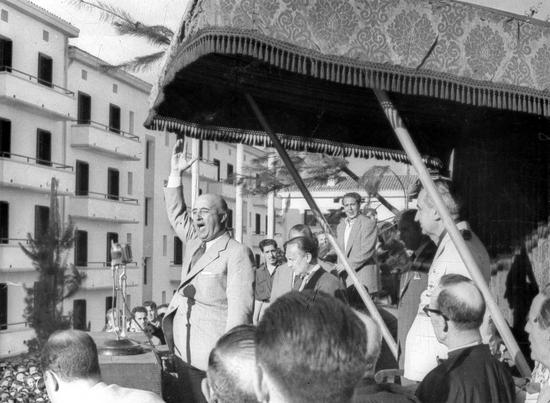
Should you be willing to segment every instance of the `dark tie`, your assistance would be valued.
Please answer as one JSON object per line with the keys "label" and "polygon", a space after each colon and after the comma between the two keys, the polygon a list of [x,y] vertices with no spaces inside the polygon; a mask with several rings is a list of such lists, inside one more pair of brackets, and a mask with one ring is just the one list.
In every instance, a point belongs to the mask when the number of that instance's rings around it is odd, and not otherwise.
{"label": "dark tie", "polygon": [[294,277],[292,289],[293,290],[299,291],[303,281],[303,276],[301,275],[297,275]]}
{"label": "dark tie", "polygon": [[202,242],[198,249],[195,251],[192,257],[190,265],[189,264],[188,272],[191,271],[197,262],[204,254],[206,250],[206,243]]}

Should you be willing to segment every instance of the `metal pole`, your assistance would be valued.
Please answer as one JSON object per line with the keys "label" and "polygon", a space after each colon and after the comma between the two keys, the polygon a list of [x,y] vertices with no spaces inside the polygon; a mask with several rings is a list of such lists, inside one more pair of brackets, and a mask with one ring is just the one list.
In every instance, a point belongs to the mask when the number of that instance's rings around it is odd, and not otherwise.
{"label": "metal pole", "polygon": [[316,218],[326,234],[328,239],[342,262],[347,273],[352,282],[366,306],[370,314],[380,327],[382,332],[383,337],[394,356],[397,360],[398,352],[397,345],[379,313],[377,308],[362,284],[359,281],[354,270],[350,266],[343,252],[335,239],[331,229],[310,193],[281,143],[276,135],[271,129],[261,111],[253,98],[249,93],[245,94],[247,100],[264,130],[269,136],[272,141],[274,147],[277,151]]}
{"label": "metal pole", "polygon": [[[236,184],[235,191],[235,210],[234,229],[235,227],[234,236],[238,242],[242,242],[243,238],[243,184]],[[242,143],[238,143],[236,149],[236,177],[241,179],[243,172],[244,148]]]}
{"label": "metal pole", "polygon": [[196,160],[198,161],[191,166],[191,203],[192,209],[195,205],[195,202],[199,195],[199,186],[200,166],[201,162],[199,156],[200,142],[201,140],[192,137],[191,144],[191,154],[192,160]]}
{"label": "metal pole", "polygon": [[466,244],[442,200],[428,171],[424,164],[418,151],[398,112],[390,100],[386,92],[381,90],[373,90],[397,137],[417,172],[424,188],[432,200],[452,241],[457,249],[473,280],[480,290],[484,298],[494,323],[523,377],[529,377],[531,372],[528,364],[512,334],[493,297],[470,250]]}

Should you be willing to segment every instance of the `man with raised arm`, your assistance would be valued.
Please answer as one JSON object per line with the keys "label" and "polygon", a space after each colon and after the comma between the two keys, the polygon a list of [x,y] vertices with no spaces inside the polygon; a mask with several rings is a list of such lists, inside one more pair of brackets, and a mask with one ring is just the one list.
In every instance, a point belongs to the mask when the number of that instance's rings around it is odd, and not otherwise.
{"label": "man with raised arm", "polygon": [[251,323],[254,303],[254,269],[248,248],[231,238],[226,229],[228,214],[227,204],[221,196],[214,194],[204,194],[198,197],[192,210],[188,211],[183,195],[181,176],[195,161],[187,161],[183,152],[183,139],[176,142],[171,160],[171,171],[165,191],[165,201],[169,221],[185,247],[180,284],[173,297],[163,321],[163,328],[168,346],[175,353],[179,379],[183,389],[185,402],[205,402],[201,389],[201,383],[208,365],[208,357],[217,340],[228,330],[238,325]]}

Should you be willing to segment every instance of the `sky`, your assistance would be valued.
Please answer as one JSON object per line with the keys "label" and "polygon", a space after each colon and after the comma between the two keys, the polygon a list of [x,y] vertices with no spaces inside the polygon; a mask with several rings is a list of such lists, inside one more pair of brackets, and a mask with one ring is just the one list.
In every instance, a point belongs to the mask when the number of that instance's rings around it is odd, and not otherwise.
{"label": "sky", "polygon": [[[79,0],[30,0],[34,3],[69,22],[81,30],[79,38],[71,39],[70,43],[81,48],[91,54],[113,64],[121,63],[134,57],[157,51],[159,48],[149,45],[144,39],[117,35],[109,24],[98,21],[99,14],[83,7],[76,6]],[[138,20],[148,24],[162,24],[176,32],[181,18],[185,11],[188,0],[103,0],[103,2],[126,10]],[[550,0],[470,0],[469,2],[500,9],[514,13],[524,15],[534,6],[537,10],[536,18],[545,19],[550,18]],[[156,77],[161,67],[159,63],[148,71],[134,74],[151,83],[156,82]]]}

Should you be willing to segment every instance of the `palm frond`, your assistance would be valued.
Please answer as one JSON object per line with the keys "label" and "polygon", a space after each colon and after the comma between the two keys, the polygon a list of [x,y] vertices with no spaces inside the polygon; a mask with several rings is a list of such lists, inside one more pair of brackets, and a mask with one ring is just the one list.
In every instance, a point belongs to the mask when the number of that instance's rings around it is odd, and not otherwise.
{"label": "palm frond", "polygon": [[81,9],[86,9],[92,11],[98,11],[100,15],[100,20],[108,23],[112,23],[118,20],[125,21],[131,23],[136,23],[135,19],[125,10],[111,5],[107,3],[101,1],[75,0],[68,0],[68,3],[73,5]]}
{"label": "palm frond", "polygon": [[120,35],[127,35],[144,38],[152,44],[159,46],[169,45],[174,32],[163,26],[157,25],[152,26],[144,24],[138,21],[134,22],[129,22],[124,20],[122,21],[117,21],[112,23]]}
{"label": "palm frond", "polygon": [[140,72],[149,69],[153,64],[161,59],[164,55],[166,51],[160,51],[148,55],[142,56],[137,57],[128,61],[115,65],[103,65],[102,68],[107,71],[117,69],[121,69],[133,72]]}

